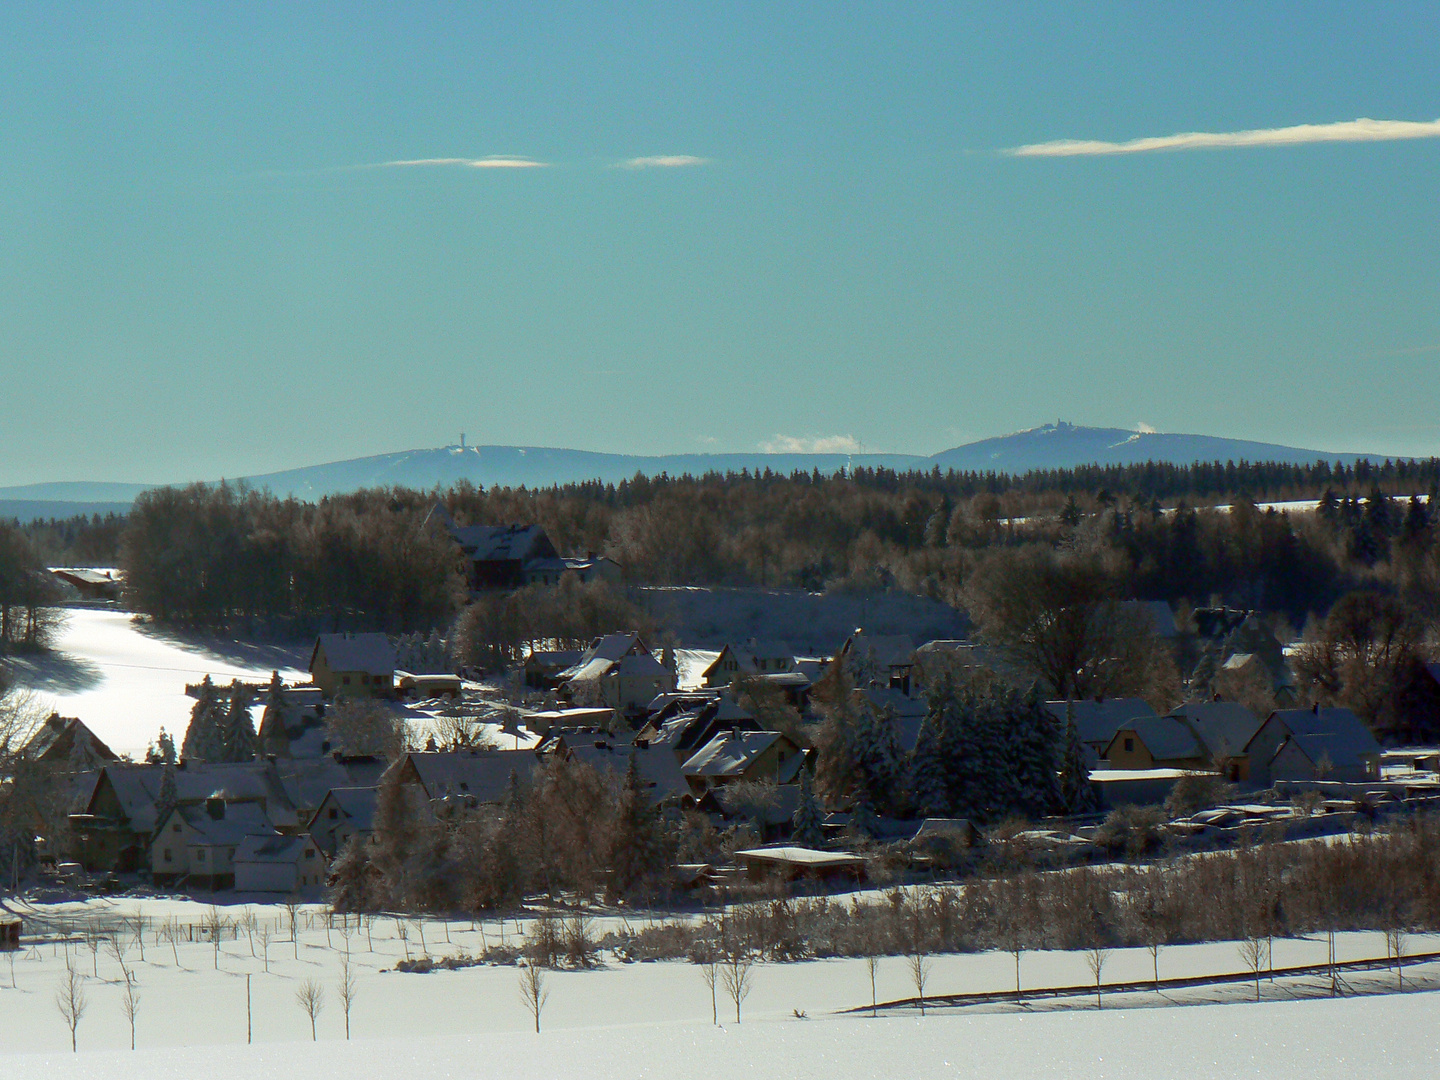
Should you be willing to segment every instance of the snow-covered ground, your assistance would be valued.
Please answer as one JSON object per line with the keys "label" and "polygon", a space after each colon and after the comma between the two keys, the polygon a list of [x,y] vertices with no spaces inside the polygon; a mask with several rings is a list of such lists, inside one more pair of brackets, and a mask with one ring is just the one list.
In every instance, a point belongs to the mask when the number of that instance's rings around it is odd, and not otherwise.
{"label": "snow-covered ground", "polygon": [[[720,1028],[710,1025],[710,995],[696,967],[682,962],[614,964],[595,971],[550,973],[540,1036],[520,1000],[515,968],[487,966],[419,975],[390,971],[406,951],[393,919],[373,925],[373,951],[363,929],[347,938],[358,982],[348,1046],[336,989],[345,938],[334,928],[327,943],[323,920],[301,928],[298,959],[284,930],[269,945],[269,973],[244,936],[224,942],[217,970],[209,943],[181,943],[177,955],[147,932],[144,963],[132,943],[125,958],[141,993],[134,1055],[121,1005],[122,979],[116,957],[72,945],[73,962],[84,975],[88,1007],[77,1032],[81,1053],[74,1058],[53,995],[65,968],[65,947],[49,944],[20,953],[11,990],[8,965],[0,957],[0,1072],[7,1077],[181,1076],[240,1077],[384,1076],[629,1077],[670,1075],[855,1078],[864,1077],[1328,1077],[1433,1075],[1431,1032],[1440,1020],[1440,999],[1433,993],[1165,1008],[1145,1007],[989,1012],[932,1009],[927,1017],[837,1015],[836,1010],[868,1004],[871,990],[863,961],[838,960],[758,965],[740,1026],[722,993]],[[1007,953],[936,957],[928,988],[931,994],[1013,988],[1013,960]],[[477,951],[500,938],[498,923],[450,922],[426,921],[423,937],[432,957]],[[1159,957],[1162,977],[1239,970],[1242,964],[1233,944],[1167,948]],[[1079,954],[1026,954],[1021,973],[1026,986],[1084,984],[1090,975]],[[304,979],[318,980],[327,992],[315,1046],[294,992]],[[1121,949],[1104,967],[1106,982],[1149,977],[1149,954]],[[881,1000],[914,994],[902,959],[881,962],[877,989]],[[1320,940],[1276,942],[1276,966],[1324,960],[1326,944]],[[203,919],[204,905],[178,901],[138,901],[148,918]],[[1349,933],[1338,938],[1341,959],[1384,955],[1383,938]],[[135,910],[137,900],[44,908],[78,917]],[[230,917],[250,910],[272,927],[282,918],[279,907],[231,908]],[[245,975],[249,974],[255,1046],[246,1047]],[[410,922],[408,949],[420,954],[419,930]],[[1431,939],[1415,939],[1415,952],[1436,947]]]}
{"label": "snow-covered ground", "polygon": [[185,695],[185,684],[199,682],[207,673],[218,683],[238,678],[263,682],[277,667],[284,680],[307,679],[305,650],[210,639],[189,640],[134,621],[130,613],[113,609],[75,607],[62,610],[66,620],[50,655],[38,659],[16,658],[13,667],[17,683],[32,690],[43,703],[66,716],[78,716],[117,753],[141,754],[155,738],[161,725],[178,737],[183,734],[194,701]]}

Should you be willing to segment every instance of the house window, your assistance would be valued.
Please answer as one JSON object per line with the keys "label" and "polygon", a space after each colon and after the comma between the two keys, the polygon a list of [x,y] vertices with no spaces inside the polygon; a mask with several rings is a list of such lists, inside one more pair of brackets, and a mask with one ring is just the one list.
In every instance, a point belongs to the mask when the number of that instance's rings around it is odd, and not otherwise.
{"label": "house window", "polygon": [[347,675],[342,676],[342,681],[343,685],[350,685],[350,677],[351,676]]}
{"label": "house window", "polygon": [[1124,750],[1127,752],[1134,752],[1134,739],[1128,737],[1124,739]]}
{"label": "house window", "polygon": [[307,859],[313,859],[315,854],[314,849],[306,849],[304,856]]}
{"label": "house window", "polygon": [[181,826],[178,822],[172,826],[172,832],[176,833],[180,833],[182,831]]}
{"label": "house window", "polygon": [[205,861],[206,857],[206,852],[202,849],[198,849],[196,852],[196,860],[201,862]]}
{"label": "house window", "polygon": [[328,812],[328,820],[338,820],[338,809],[334,808],[330,808]]}
{"label": "house window", "polygon": [[163,861],[168,863],[173,861],[172,850],[170,849],[164,849],[163,854]]}

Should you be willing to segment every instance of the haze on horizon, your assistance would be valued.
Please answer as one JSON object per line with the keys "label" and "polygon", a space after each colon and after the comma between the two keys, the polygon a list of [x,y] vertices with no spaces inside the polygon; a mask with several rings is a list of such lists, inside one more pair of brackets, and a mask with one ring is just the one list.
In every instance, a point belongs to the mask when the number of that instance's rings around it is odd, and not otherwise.
{"label": "haze on horizon", "polygon": [[44,6],[8,11],[0,48],[0,362],[9,409],[0,432],[0,486],[59,480],[143,481],[253,474],[454,441],[654,454],[793,448],[925,454],[1062,417],[1079,424],[1225,436],[1340,451],[1440,455],[1440,314],[1434,181],[1440,158],[1440,10],[1410,2],[1335,9],[1295,3],[1202,10],[1189,5],[717,5],[647,9],[621,5],[343,6],[259,9],[171,4]]}

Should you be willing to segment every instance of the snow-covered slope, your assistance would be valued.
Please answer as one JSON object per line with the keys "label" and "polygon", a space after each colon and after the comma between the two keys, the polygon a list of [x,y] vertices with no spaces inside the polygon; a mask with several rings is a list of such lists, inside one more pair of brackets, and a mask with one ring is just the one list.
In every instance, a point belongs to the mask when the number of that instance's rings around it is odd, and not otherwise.
{"label": "snow-covered slope", "polygon": [[33,691],[42,702],[65,716],[78,716],[117,753],[142,753],[163,725],[178,738],[184,731],[194,702],[184,694],[185,684],[198,682],[208,673],[216,683],[239,678],[255,681],[266,680],[277,667],[284,679],[309,678],[301,669],[309,661],[303,650],[214,640],[187,641],[133,621],[131,614],[113,610],[65,608],[66,622],[50,655],[38,658],[14,657],[11,664],[17,683]]}

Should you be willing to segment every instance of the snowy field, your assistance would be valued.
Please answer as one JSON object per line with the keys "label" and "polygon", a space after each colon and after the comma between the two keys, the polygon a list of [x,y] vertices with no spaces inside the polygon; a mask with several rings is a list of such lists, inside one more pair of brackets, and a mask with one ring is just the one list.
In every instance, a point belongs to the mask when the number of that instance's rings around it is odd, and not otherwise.
{"label": "snowy field", "polygon": [[[1085,1001],[1059,1012],[930,1010],[929,1015],[837,1015],[836,1010],[868,1004],[871,991],[863,962],[839,960],[757,965],[741,1025],[722,993],[720,1028],[710,1025],[710,994],[694,966],[681,962],[609,964],[595,971],[549,973],[541,1035],[519,998],[516,969],[489,966],[420,975],[390,971],[408,948],[390,918],[374,922],[372,942],[353,926],[347,942],[358,982],[348,1046],[336,988],[347,939],[317,916],[301,928],[298,951],[281,929],[269,945],[269,972],[244,935],[223,944],[218,963],[209,943],[156,944],[148,929],[143,963],[132,943],[124,956],[141,993],[133,1055],[121,1002],[122,975],[115,956],[72,944],[72,961],[84,975],[88,1006],[78,1030],[80,1053],[74,1057],[53,994],[65,970],[65,946],[47,943],[20,953],[11,990],[8,964],[0,958],[0,1074],[9,1077],[151,1076],[266,1077],[635,1077],[649,1076],[847,1078],[890,1077],[1329,1077],[1433,1075],[1431,1033],[1440,1021],[1440,997],[1432,993],[1156,1008],[1155,994],[1135,995],[1100,1013]],[[929,993],[1013,989],[1014,967],[1008,953],[935,957]],[[48,907],[26,915],[87,918],[143,911],[148,919],[203,920],[205,905],[190,902],[121,900]],[[499,941],[498,923],[425,921],[425,950],[436,959]],[[1241,969],[1233,944],[1168,948],[1160,955],[1161,977]],[[1080,954],[1026,954],[1021,974],[1029,986],[1084,984],[1091,977]],[[319,981],[327,993],[315,1045],[294,991],[307,978]],[[881,1000],[914,994],[903,960],[887,957],[880,966],[878,992]],[[1105,965],[1106,982],[1149,977],[1149,954],[1121,950]],[[1325,941],[1277,941],[1277,967],[1324,960]],[[1382,937],[1357,933],[1339,938],[1341,959],[1385,955]],[[281,908],[261,905],[223,909],[232,918],[251,910],[268,927],[281,925]],[[255,1046],[246,1046],[245,975],[249,974]],[[410,954],[420,955],[420,927],[406,923]],[[1435,941],[1415,938],[1411,951],[1433,950]],[[513,943],[517,923],[508,919],[505,932]]]}
{"label": "snowy field", "polygon": [[194,701],[185,695],[183,688],[209,674],[216,683],[240,679],[265,682],[277,667],[284,680],[308,679],[306,650],[205,638],[191,640],[133,621],[131,613],[110,609],[76,607],[62,610],[66,620],[50,655],[35,659],[17,658],[13,663],[16,682],[33,691],[42,703],[66,716],[78,716],[117,753],[142,755],[162,725],[178,739],[184,732]]}

